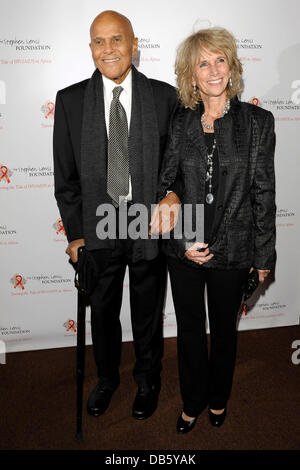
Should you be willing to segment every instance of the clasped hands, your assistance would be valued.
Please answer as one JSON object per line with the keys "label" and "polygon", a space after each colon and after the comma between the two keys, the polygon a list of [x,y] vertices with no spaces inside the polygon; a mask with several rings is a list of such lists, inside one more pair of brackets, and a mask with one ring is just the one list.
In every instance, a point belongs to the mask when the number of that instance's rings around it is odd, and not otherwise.
{"label": "clasped hands", "polygon": [[[190,249],[185,252],[186,257],[190,260],[195,262],[201,265],[209,261],[214,255],[209,253],[209,249],[207,248],[207,244],[203,243],[196,242]],[[265,270],[257,269],[260,283],[263,283],[265,279],[268,275],[270,272],[270,270]],[[249,272],[251,273],[254,269],[252,266]],[[198,251],[199,248],[203,249],[201,250],[203,251]]]}
{"label": "clasped hands", "polygon": [[179,197],[173,192],[171,192],[166,196],[158,203],[154,209],[150,223],[149,234],[162,234],[167,233],[173,230],[177,223],[181,203]]}
{"label": "clasped hands", "polygon": [[[161,200],[159,204],[155,207],[150,224],[151,228],[148,234],[155,233],[165,233],[169,232],[174,228],[176,224],[178,219],[178,215],[180,207],[180,200],[174,192],[170,192],[165,198]],[[69,256],[72,262],[75,263],[78,261],[78,248],[85,245],[85,240],[82,238],[71,241],[68,245],[66,252]]]}
{"label": "clasped hands", "polygon": [[[178,220],[178,215],[180,207],[180,201],[178,197],[174,192],[170,192],[166,197],[162,199],[158,205],[154,209],[151,220],[149,234],[162,234],[170,232],[175,227]],[[197,242],[185,252],[186,257],[192,261],[201,264],[208,262],[214,255],[209,253],[209,249],[207,248],[207,244]],[[205,248],[205,250],[200,252],[197,248]]]}
{"label": "clasped hands", "polygon": [[[167,196],[160,201],[154,209],[151,220],[149,234],[162,234],[170,232],[176,226],[178,219],[178,215],[180,207],[180,201],[178,197],[174,192],[170,192]],[[201,265],[209,261],[213,258],[214,254],[209,252],[208,244],[196,242],[189,249],[185,251],[185,255],[189,260]],[[84,246],[85,242],[84,239],[78,239],[69,243],[66,252],[75,264],[77,261],[77,251],[80,246]],[[259,278],[259,282],[263,282],[271,270],[262,270],[258,269]],[[251,267],[250,272],[255,268]]]}
{"label": "clasped hands", "polygon": [[[151,218],[149,234],[162,234],[170,232],[175,226],[178,220],[178,215],[180,207],[180,201],[178,197],[174,192],[170,192],[166,197],[161,200],[154,210]],[[214,254],[209,252],[208,244],[196,242],[189,249],[185,251],[185,255],[189,260],[201,265],[208,262],[213,258]],[[270,270],[264,270],[258,269],[259,281],[262,284],[270,272]],[[254,268],[253,266],[250,270],[251,273]]]}
{"label": "clasped hands", "polygon": [[[190,249],[185,252],[186,257],[190,260],[195,262],[201,265],[209,261],[214,255],[209,253],[209,249],[207,248],[207,244],[203,243],[196,242]],[[270,270],[265,270],[257,269],[260,283],[263,283],[265,279],[268,275],[270,272]],[[252,266],[249,272],[250,273],[255,269]],[[198,251],[199,248],[203,249],[201,250],[203,251]]]}

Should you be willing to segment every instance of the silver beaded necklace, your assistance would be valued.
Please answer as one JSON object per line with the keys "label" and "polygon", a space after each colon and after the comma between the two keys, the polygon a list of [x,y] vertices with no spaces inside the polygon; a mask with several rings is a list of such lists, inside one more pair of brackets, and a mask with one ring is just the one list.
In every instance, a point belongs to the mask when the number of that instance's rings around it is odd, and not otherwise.
{"label": "silver beaded necklace", "polygon": [[[208,183],[208,192],[206,196],[206,200],[207,204],[212,204],[214,200],[214,196],[212,192],[212,187],[213,165],[213,156],[216,146],[216,139],[214,138],[213,146],[212,149],[211,154],[207,153],[207,167],[206,180]],[[222,116],[223,118],[225,114],[227,114],[230,108],[230,99],[228,99],[224,108],[222,112]],[[207,124],[204,120],[203,114],[201,117],[201,122],[204,127],[209,130],[214,129],[213,125],[211,126]]]}
{"label": "silver beaded necklace", "polygon": [[207,204],[211,204],[214,200],[214,196],[212,193],[212,185],[213,165],[213,157],[214,151],[216,147],[216,139],[214,138],[213,146],[212,149],[211,154],[207,153],[207,167],[206,180],[208,183],[208,192],[206,196],[206,200]]}
{"label": "silver beaded necklace", "polygon": [[[204,119],[204,114],[202,114],[201,119],[201,123],[205,128],[209,130],[214,129],[214,126],[212,125],[207,124]],[[230,108],[230,99],[228,99],[224,108],[222,112],[222,116],[220,117],[224,117],[225,114],[227,114]]]}

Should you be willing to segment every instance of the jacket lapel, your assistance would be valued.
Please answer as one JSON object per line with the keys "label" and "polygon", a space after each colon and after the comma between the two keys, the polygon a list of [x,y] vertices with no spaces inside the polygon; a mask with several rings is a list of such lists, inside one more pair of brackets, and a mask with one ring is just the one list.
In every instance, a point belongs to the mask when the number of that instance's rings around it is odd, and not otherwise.
{"label": "jacket lapel", "polygon": [[229,112],[224,117],[219,119],[215,121],[215,135],[217,143],[219,163],[220,166],[227,166],[233,162],[236,154],[236,141],[234,133],[238,128],[236,121],[236,110],[234,109],[236,104],[232,103],[232,107]]}
{"label": "jacket lapel", "polygon": [[107,142],[107,136],[105,118],[102,77],[98,69],[96,69],[87,86],[85,91],[83,117],[81,139],[81,177],[87,179],[87,189],[93,180],[95,182],[95,186],[104,185],[106,181],[106,164]]}
{"label": "jacket lapel", "polygon": [[131,119],[129,133],[129,139],[128,143],[129,149],[129,160],[132,189],[132,197],[135,202],[140,200],[140,189],[139,184],[141,180],[141,174],[143,166],[143,156],[142,158],[143,145],[142,141],[143,137],[141,129],[141,124],[142,118],[140,96],[139,97],[138,85],[137,72],[132,66],[132,96]]}
{"label": "jacket lapel", "polygon": [[159,161],[159,133],[152,89],[149,80],[132,65],[132,107],[129,137],[129,147],[130,171],[132,178],[132,182],[133,200],[147,204],[153,203],[156,199],[156,195]]}
{"label": "jacket lapel", "polygon": [[189,139],[198,150],[199,156],[198,164],[199,174],[199,180],[204,184],[205,180],[207,161],[207,152],[204,134],[201,123],[201,117],[203,105],[202,106],[202,102],[195,111],[189,110],[188,111],[187,119],[185,123],[186,132]]}
{"label": "jacket lapel", "polygon": [[[229,167],[233,170],[232,165],[236,157],[237,151],[239,124],[237,117],[237,108],[239,105],[238,99],[231,100],[231,107],[229,113],[222,118],[215,121],[215,136],[217,144],[219,169],[219,181],[215,215],[212,230],[212,239],[218,228],[223,215],[226,204],[224,202],[226,197],[228,177],[230,172]],[[204,133],[201,123],[201,116],[204,110],[202,101],[195,111],[189,110],[186,123],[186,131],[189,139],[199,151],[199,181],[203,188],[199,192],[201,201],[204,202],[204,189],[207,161],[207,152]]]}
{"label": "jacket lapel", "polygon": [[237,154],[237,137],[236,132],[238,132],[239,128],[236,111],[239,104],[238,100],[231,100],[231,107],[229,113],[215,122],[215,135],[217,144],[219,165],[219,173],[218,190],[215,214],[211,235],[211,244],[213,242],[222,218],[226,222],[226,214],[224,215],[225,208],[227,207],[227,198],[229,193],[230,181],[234,168],[233,164]]}

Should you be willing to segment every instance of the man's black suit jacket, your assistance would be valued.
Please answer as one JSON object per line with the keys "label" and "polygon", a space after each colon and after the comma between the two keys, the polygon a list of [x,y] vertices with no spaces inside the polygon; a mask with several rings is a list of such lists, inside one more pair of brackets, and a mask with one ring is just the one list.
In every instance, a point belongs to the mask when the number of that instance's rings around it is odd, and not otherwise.
{"label": "man's black suit jacket", "polygon": [[[53,145],[54,161],[55,195],[67,237],[69,242],[82,238],[93,241],[86,243],[88,249],[113,248],[116,243],[112,240],[97,240],[95,234],[90,233],[97,227],[85,226],[83,208],[85,195],[82,191],[81,144],[84,103],[85,91],[90,79],[79,82],[57,92],[56,100]],[[159,137],[159,159],[158,166],[155,170],[159,175],[160,165],[167,141],[170,118],[177,104],[176,90],[172,86],[166,83],[152,79],[146,79],[151,87]],[[139,240],[134,255],[134,259],[152,259],[158,252],[158,240]],[[105,203],[109,201],[106,191],[106,185],[101,186],[93,203],[95,208],[100,204]],[[132,66],[133,77],[132,92],[134,97],[136,80],[142,75]],[[99,159],[107,160],[107,144],[99,151]],[[102,180],[106,178],[106,174],[101,176]],[[138,204],[144,201],[133,201]],[[153,204],[157,201],[154,197]],[[102,104],[104,110],[104,100]],[[149,178],[153,177],[149,173]]]}

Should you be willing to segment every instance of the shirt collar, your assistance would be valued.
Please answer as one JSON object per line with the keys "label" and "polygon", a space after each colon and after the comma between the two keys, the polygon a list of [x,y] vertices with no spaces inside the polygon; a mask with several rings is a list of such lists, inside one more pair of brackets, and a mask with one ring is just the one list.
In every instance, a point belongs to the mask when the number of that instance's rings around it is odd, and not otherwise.
{"label": "shirt collar", "polygon": [[132,72],[130,69],[130,71],[122,83],[118,84],[117,84],[113,81],[102,75],[104,93],[107,99],[109,99],[111,95],[114,88],[118,86],[121,86],[126,93],[130,96],[131,91],[132,87]]}

